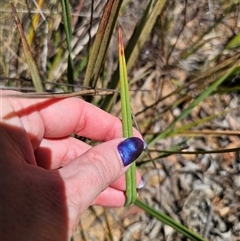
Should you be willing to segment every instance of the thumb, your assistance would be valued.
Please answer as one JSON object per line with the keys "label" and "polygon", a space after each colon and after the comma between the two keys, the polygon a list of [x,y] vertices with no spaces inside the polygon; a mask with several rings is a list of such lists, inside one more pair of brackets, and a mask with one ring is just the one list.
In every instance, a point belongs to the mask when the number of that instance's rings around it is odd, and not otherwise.
{"label": "thumb", "polygon": [[[65,184],[65,190],[68,207],[75,208],[74,213],[80,215],[89,207],[96,197],[110,185],[114,181],[122,175],[127,169],[129,164],[131,164],[142,152],[144,148],[144,142],[140,139],[136,137],[132,137],[127,139],[119,138],[100,144],[90,149],[66,166],[59,170]],[[77,219],[80,217],[71,217]],[[69,210],[71,216],[71,210]]]}

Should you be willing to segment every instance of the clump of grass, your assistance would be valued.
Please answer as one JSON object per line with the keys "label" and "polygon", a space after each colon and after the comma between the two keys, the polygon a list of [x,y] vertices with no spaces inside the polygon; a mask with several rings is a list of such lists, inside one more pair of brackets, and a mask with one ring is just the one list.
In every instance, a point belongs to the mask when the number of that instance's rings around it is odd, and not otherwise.
{"label": "clump of grass", "polygon": [[[161,160],[175,154],[175,158],[188,154],[204,155],[210,153],[202,151],[186,151],[189,147],[189,143],[193,143],[200,138],[209,141],[212,137],[233,136],[239,135],[239,129],[219,131],[214,122],[227,114],[236,115],[238,109],[227,105],[227,100],[234,98],[239,91],[238,82],[240,71],[240,44],[238,31],[240,18],[238,8],[239,1],[232,2],[222,1],[217,2],[205,1],[198,3],[190,1],[177,2],[172,0],[168,1],[129,1],[122,3],[122,1],[91,1],[76,1],[71,4],[68,0],[56,1],[36,1],[24,3],[20,0],[14,2],[17,12],[16,16],[20,17],[20,25],[24,30],[17,31],[13,21],[12,10],[8,1],[3,1],[0,20],[0,53],[2,61],[0,66],[1,88],[13,88],[24,91],[41,91],[45,89],[49,92],[75,90],[79,95],[84,87],[96,88],[102,88],[113,95],[90,98],[88,100],[109,112],[120,116],[121,110],[119,95],[119,72],[117,56],[116,35],[116,24],[118,20],[121,24],[126,41],[125,54],[126,58],[125,75],[128,75],[130,85],[131,113],[134,117],[137,126],[140,130],[148,144],[148,150],[136,163],[142,173],[147,172],[151,167],[161,171],[165,168]],[[135,202],[137,206],[169,225],[193,240],[205,240],[154,209],[134,198],[129,203]],[[111,224],[107,223],[108,240],[113,240],[114,220]],[[212,153],[222,153],[232,149],[212,148]],[[149,197],[144,199],[151,199],[143,190],[140,196]],[[25,62],[26,52],[32,52],[27,57],[30,61]],[[126,224],[122,231],[122,236],[130,224]],[[204,238],[210,239],[210,234],[205,232]],[[95,90],[91,90],[86,93],[94,94]],[[36,78],[39,86],[33,84]],[[237,144],[233,149],[239,151]],[[184,219],[179,218],[179,221],[184,223]],[[24,37],[29,43],[23,41]],[[32,74],[39,73],[37,77]],[[153,167],[149,166],[153,161]],[[170,215],[176,217],[174,213]]]}

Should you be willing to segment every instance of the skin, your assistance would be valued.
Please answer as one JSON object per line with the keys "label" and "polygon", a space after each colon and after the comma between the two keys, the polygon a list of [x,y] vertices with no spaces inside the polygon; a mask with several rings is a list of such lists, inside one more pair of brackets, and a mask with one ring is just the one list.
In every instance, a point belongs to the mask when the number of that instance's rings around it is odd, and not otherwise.
{"label": "skin", "polygon": [[[124,140],[122,136],[122,125],[119,119],[78,98],[58,99],[33,99],[11,98],[5,95],[17,92],[4,91],[0,93],[1,118],[0,127],[0,202],[1,218],[0,235],[4,241],[17,240],[65,241],[70,239],[84,211],[91,205],[96,205],[118,207],[124,205],[125,199],[125,182],[124,173],[128,167],[124,167],[117,151],[117,145]],[[70,136],[73,133],[95,140],[101,141],[101,143],[93,147]],[[141,177],[137,172],[137,182],[139,185]],[[140,134],[135,130],[134,135],[141,138]]]}

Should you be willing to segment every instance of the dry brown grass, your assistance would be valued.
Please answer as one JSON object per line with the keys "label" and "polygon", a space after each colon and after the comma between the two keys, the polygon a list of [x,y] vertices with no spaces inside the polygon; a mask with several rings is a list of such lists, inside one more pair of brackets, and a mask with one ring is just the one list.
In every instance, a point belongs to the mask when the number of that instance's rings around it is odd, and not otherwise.
{"label": "dry brown grass", "polygon": [[[240,220],[240,158],[239,151],[222,154],[175,154],[158,157],[161,150],[169,150],[174,146],[182,143],[178,149],[188,151],[204,151],[240,147],[240,133],[239,91],[239,74],[224,82],[221,88],[225,92],[217,92],[209,97],[192,111],[184,120],[178,123],[178,127],[195,122],[200,122],[188,131],[157,142],[149,148],[152,152],[145,158],[145,164],[139,164],[139,168],[146,180],[146,187],[139,193],[140,197],[153,206],[213,241],[240,241]],[[240,29],[240,8],[236,1],[203,0],[199,1],[170,0],[162,15],[158,19],[149,39],[143,49],[130,74],[132,93],[132,108],[144,137],[147,141],[162,132],[209,84],[218,74],[228,72],[228,67],[221,67],[221,63],[226,63],[233,55],[238,57],[230,66],[239,61],[240,43],[235,47],[229,49],[228,45]],[[81,240],[186,240],[171,229],[150,217],[136,207],[132,206],[127,208],[105,210],[100,207],[93,207],[84,214],[79,227],[74,236],[74,241]],[[33,54],[36,58],[43,80],[51,83],[66,84],[67,51],[60,12],[60,3],[55,1],[43,1],[42,11],[45,21],[40,17],[31,46]],[[20,90],[33,90],[23,55],[19,36],[12,18],[8,1],[2,0],[0,19],[0,53],[2,61],[0,63],[1,88],[16,88]],[[78,14],[78,18],[73,14],[74,36],[72,42],[74,63],[77,69],[82,63],[83,67],[76,80],[76,89],[81,86],[85,68],[85,62],[89,45],[89,36],[94,37],[105,1],[94,1],[93,23],[90,23],[91,10],[91,1],[73,1],[73,12]],[[125,32],[125,39],[128,40],[148,1],[131,1],[119,20]],[[116,35],[114,34],[108,53],[103,73],[101,77],[102,85],[106,88],[117,65]],[[36,8],[32,1],[17,0],[15,3],[27,35],[30,35],[30,19],[35,15],[28,12],[27,2],[32,13]],[[120,115],[120,107],[117,102],[111,112],[115,115]],[[214,114],[218,117],[208,121],[200,121]],[[163,98],[174,91],[179,87],[184,87],[167,98]],[[157,158],[154,163],[146,161],[151,158]],[[216,70],[212,73],[208,74],[215,66]],[[46,88],[53,89],[50,83]],[[230,87],[236,90],[226,91]],[[107,219],[110,226],[108,230]],[[46,33],[46,21],[48,25]],[[198,78],[196,82],[190,82]],[[91,25],[91,35],[89,30]]]}

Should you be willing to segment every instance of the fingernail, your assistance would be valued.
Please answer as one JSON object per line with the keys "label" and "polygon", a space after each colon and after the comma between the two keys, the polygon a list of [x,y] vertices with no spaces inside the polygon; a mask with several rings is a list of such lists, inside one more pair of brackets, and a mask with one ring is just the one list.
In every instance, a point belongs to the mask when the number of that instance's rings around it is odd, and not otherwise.
{"label": "fingernail", "polygon": [[126,166],[130,164],[138,158],[142,152],[144,148],[144,142],[139,138],[135,137],[131,137],[118,144],[117,148],[122,160],[124,166]]}
{"label": "fingernail", "polygon": [[144,140],[144,151],[147,147],[147,144]]}
{"label": "fingernail", "polygon": [[144,178],[142,177],[141,176],[141,180],[137,188],[138,189],[142,189],[145,185],[146,183]]}

